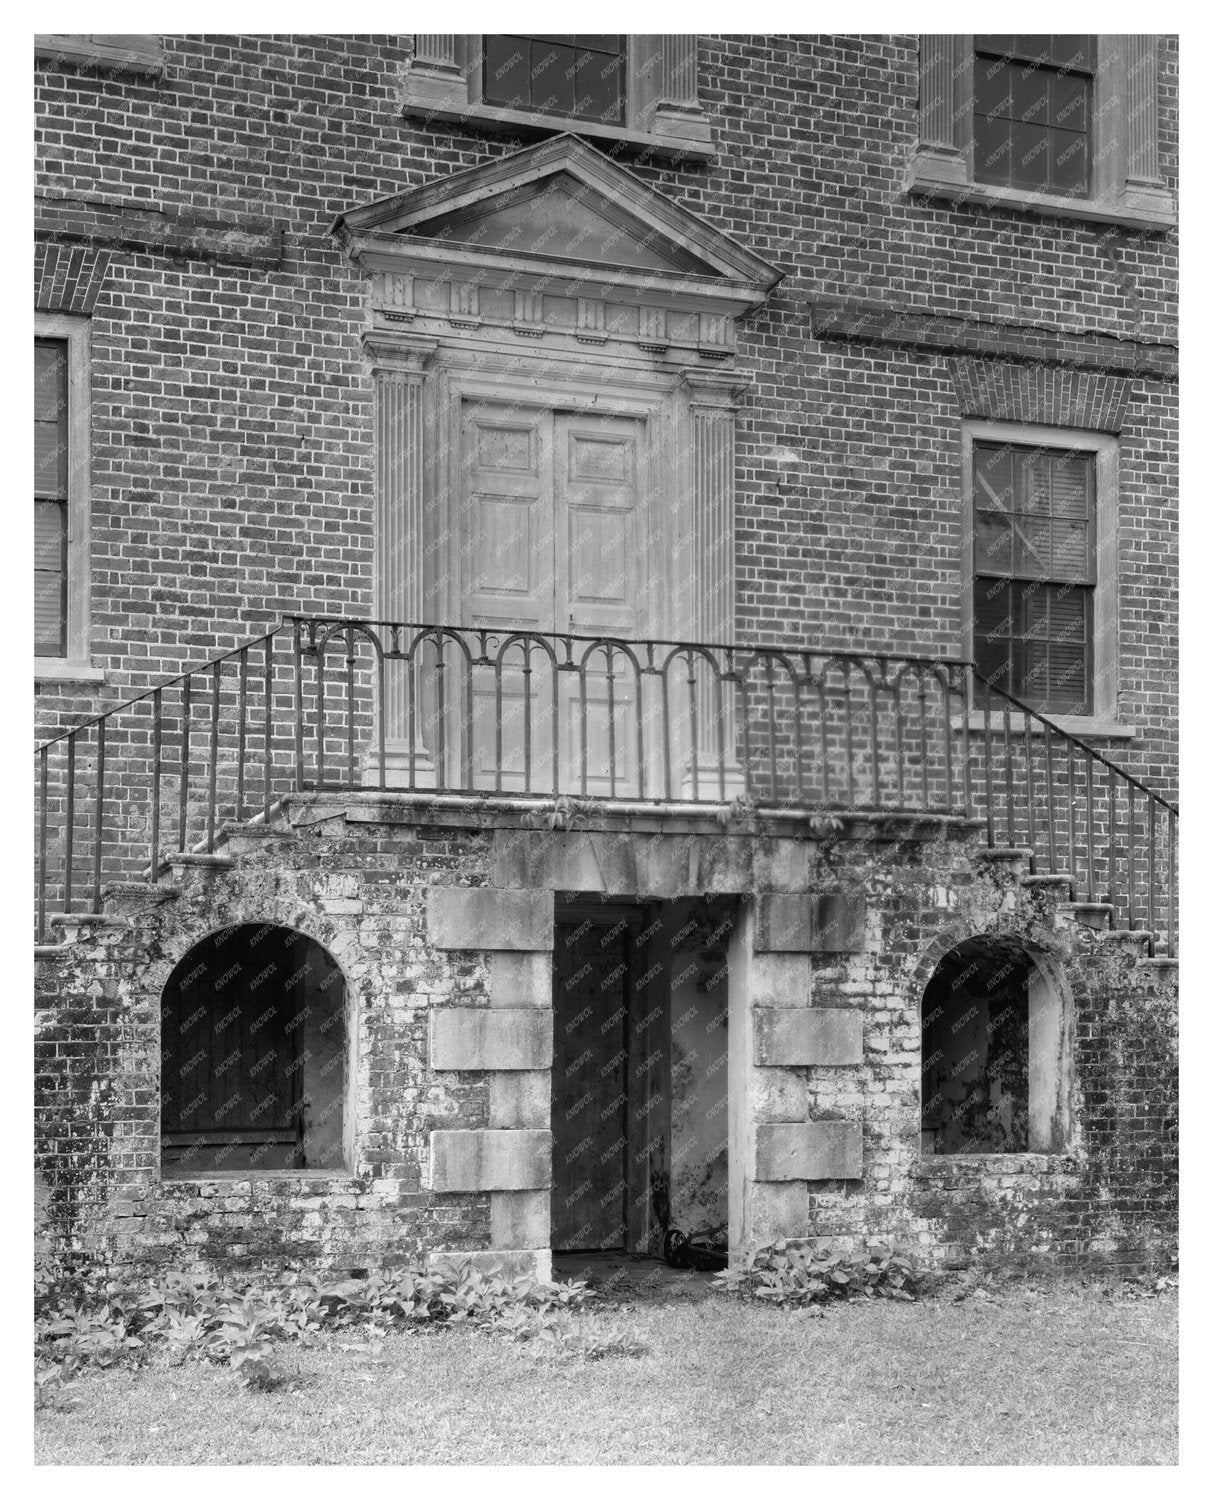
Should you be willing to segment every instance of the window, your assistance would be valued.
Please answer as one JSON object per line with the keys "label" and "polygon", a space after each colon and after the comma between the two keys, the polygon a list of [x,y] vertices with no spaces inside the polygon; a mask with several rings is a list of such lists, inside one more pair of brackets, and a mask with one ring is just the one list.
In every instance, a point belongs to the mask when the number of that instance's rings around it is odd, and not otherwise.
{"label": "window", "polygon": [[222,929],[197,943],[176,966],[163,992],[161,1015],[161,1139],[163,1176],[187,1176],[311,1169],[343,1170],[350,1157],[353,1117],[347,1096],[345,982],[338,965],[318,942],[294,930],[266,923]]}
{"label": "window", "polygon": [[35,480],[34,493],[35,515],[34,602],[36,655],[65,657],[67,648],[68,426],[68,346],[65,340],[39,339],[35,341]]}
{"label": "window", "polygon": [[1044,192],[1090,195],[1090,126],[1093,109],[1095,37],[1087,35],[1021,36],[977,35],[975,41],[974,96],[974,172],[976,181]]}
{"label": "window", "polygon": [[924,35],[919,38],[919,134],[907,185],[912,194],[1159,231],[1176,223],[1174,196],[1160,168],[1158,104],[1159,37],[1144,35]]}
{"label": "window", "polygon": [[460,127],[536,135],[571,130],[616,149],[633,147],[656,159],[705,162],[713,157],[712,125],[698,102],[697,39],[694,35],[494,35],[416,34],[412,61],[404,77],[402,113],[428,122],[447,121]]}
{"label": "window", "polygon": [[1094,583],[1095,579],[1094,456],[983,442],[973,446],[974,522],[974,651],[977,670],[988,682],[1034,707],[1051,712],[1088,713],[1092,711]]}
{"label": "window", "polygon": [[[1070,732],[1097,737],[1133,738],[1134,727],[1118,721],[1118,443],[1113,435],[1011,422],[970,420],[961,429],[965,507],[962,564],[966,634],[964,649],[982,677]],[[984,709],[983,697],[976,697],[974,710]]]}
{"label": "window", "polygon": [[484,102],[574,118],[623,124],[626,74],[626,39],[623,35],[549,36],[507,35],[484,37]]}
{"label": "window", "polygon": [[961,943],[942,956],[923,994],[921,1044],[922,1156],[1065,1152],[1070,1143],[1071,1033],[1070,1011],[1058,982],[1044,964],[1013,941],[980,936]]}
{"label": "window", "polygon": [[101,681],[102,675],[89,660],[90,431],[89,320],[63,314],[35,314],[34,382],[35,520],[35,676],[41,679],[69,678],[76,681]]}

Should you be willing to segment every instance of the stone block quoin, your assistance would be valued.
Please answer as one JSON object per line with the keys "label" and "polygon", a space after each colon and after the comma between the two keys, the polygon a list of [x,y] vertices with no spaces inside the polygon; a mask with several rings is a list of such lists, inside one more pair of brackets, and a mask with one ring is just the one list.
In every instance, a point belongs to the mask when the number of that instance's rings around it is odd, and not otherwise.
{"label": "stone block quoin", "polygon": [[811,953],[850,953],[863,951],[866,902],[861,894],[831,892],[817,895],[774,894],[757,897],[754,947],[756,952]]}
{"label": "stone block quoin", "polygon": [[756,1130],[756,1181],[764,1182],[858,1179],[862,1177],[862,1126],[854,1121],[811,1121],[800,1123],[780,1123],[759,1125]]}
{"label": "stone block quoin", "polygon": [[551,1186],[552,1135],[550,1130],[434,1130],[431,1139],[431,1187],[436,1192],[516,1191],[544,1189]]}
{"label": "stone block quoin", "polygon": [[754,1010],[755,1046],[755,1063],[760,1066],[843,1066],[862,1063],[863,1054],[863,1021],[861,1012],[820,1007],[776,1008],[759,1007]]}
{"label": "stone block quoin", "polygon": [[553,1063],[553,1018],[550,1010],[493,1008],[488,1010],[444,1007],[432,1011],[430,1017],[430,1065],[435,1071],[476,1070],[523,1071],[549,1069]]}

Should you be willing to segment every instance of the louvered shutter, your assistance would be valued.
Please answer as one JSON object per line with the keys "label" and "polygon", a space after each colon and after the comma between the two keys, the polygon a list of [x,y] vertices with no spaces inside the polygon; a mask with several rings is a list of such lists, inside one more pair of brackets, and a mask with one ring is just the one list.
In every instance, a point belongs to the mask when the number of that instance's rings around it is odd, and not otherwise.
{"label": "louvered shutter", "polygon": [[67,599],[68,411],[68,347],[65,340],[35,340],[35,557],[34,561],[35,649],[37,655],[61,656],[66,654]]}

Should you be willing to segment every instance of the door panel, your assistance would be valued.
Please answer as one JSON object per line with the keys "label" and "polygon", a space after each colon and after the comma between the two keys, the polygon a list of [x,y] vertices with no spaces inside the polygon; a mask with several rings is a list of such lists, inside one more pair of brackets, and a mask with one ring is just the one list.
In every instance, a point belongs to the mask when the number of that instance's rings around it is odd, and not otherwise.
{"label": "door panel", "polygon": [[[514,630],[601,635],[627,640],[639,634],[647,561],[640,539],[644,425],[641,420],[482,404],[466,406],[462,422],[463,625],[495,628],[489,655]],[[577,654],[578,672],[560,672],[542,645],[510,644],[499,667],[472,667],[473,785],[490,790],[635,795],[637,678],[630,661],[617,652],[611,669],[605,653]]]}
{"label": "door panel", "polygon": [[[645,549],[639,545],[643,426],[638,420],[591,415],[557,414],[555,423],[557,527],[556,582],[565,594],[558,601],[574,634],[629,640],[639,635],[640,605],[645,596]],[[635,668],[625,654],[598,650],[586,657],[582,650],[582,675],[568,677],[564,685],[564,763],[569,770],[568,790],[601,796],[633,796],[638,793],[636,735],[639,682]]]}

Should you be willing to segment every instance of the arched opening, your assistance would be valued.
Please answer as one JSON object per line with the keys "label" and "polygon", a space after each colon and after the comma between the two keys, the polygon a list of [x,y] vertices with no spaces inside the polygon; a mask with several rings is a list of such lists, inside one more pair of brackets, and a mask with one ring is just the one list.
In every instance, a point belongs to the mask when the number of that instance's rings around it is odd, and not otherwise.
{"label": "arched opening", "polygon": [[958,944],[941,958],[924,992],[922,1007],[922,1148],[924,1155],[1036,1152],[1059,1152],[1066,1148],[1069,1129],[1069,1022],[1060,987],[1026,948],[1014,940],[977,937]]}
{"label": "arched opening", "polygon": [[217,931],[196,944],[176,966],[163,991],[161,1041],[161,1151],[163,1175],[177,1177],[316,1169],[340,1170],[348,1163],[350,1123],[346,1102],[347,1036],[345,981],[335,961],[322,945],[298,931],[274,924],[246,924]]}

